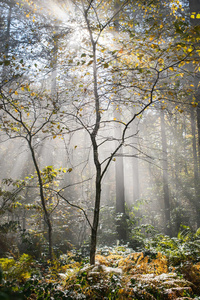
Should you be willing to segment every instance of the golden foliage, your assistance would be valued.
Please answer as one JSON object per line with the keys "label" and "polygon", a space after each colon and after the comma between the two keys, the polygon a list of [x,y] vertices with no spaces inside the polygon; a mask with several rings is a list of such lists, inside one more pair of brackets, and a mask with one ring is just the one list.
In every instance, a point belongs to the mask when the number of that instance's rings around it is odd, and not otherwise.
{"label": "golden foliage", "polygon": [[141,252],[137,253],[134,253],[129,255],[125,258],[121,259],[118,265],[118,266],[122,268],[124,272],[128,272],[132,274],[141,274],[154,273],[158,275],[158,274],[167,273],[168,271],[168,264],[167,259],[163,254],[159,253],[157,254],[156,258],[151,260],[149,256],[146,256]]}
{"label": "golden foliage", "polygon": [[102,255],[97,254],[96,257],[96,262],[97,260],[99,264],[104,264],[102,265],[108,266],[109,263],[108,262],[106,257]]}

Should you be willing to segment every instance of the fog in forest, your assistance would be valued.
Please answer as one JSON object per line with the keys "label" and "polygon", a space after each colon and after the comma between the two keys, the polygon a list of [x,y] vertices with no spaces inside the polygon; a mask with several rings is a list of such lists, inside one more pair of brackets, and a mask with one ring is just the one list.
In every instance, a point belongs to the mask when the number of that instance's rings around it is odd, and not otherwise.
{"label": "fog in forest", "polygon": [[27,247],[37,257],[51,253],[51,246],[55,253],[63,253],[76,248],[91,254],[91,231],[97,235],[97,246],[127,245],[136,250],[142,246],[141,240],[159,232],[175,238],[184,226],[195,232],[200,227],[199,180],[200,159],[199,154],[200,121],[199,116],[199,43],[192,27],[200,18],[191,18],[191,7],[189,1],[171,1],[143,4],[139,0],[134,4],[123,4],[127,1],[0,1],[2,13],[0,17],[1,51],[2,56],[0,68],[1,77],[0,98],[0,146],[1,184],[0,197],[1,229],[8,227],[7,238],[1,232],[0,254],[6,253],[12,242],[14,252],[17,248],[23,253]]}

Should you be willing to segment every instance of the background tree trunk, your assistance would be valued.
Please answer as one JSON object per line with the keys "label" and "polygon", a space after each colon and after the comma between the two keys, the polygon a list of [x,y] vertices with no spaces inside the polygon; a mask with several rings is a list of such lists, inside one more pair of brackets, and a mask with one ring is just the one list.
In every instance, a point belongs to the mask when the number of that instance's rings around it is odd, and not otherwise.
{"label": "background tree trunk", "polygon": [[161,117],[161,129],[162,149],[162,158],[163,178],[163,188],[164,204],[165,224],[165,231],[167,235],[171,236],[170,213],[170,202],[169,189],[168,170],[168,166],[167,149],[166,130],[165,119],[165,115],[164,110],[161,110],[160,119]]}
{"label": "background tree trunk", "polygon": [[[200,72],[199,72],[195,74],[195,76],[194,81],[196,101],[198,103],[197,108],[197,120],[198,138],[198,159],[199,169],[200,167],[200,88],[199,84],[200,76]],[[190,18],[191,22],[192,25],[197,26],[195,25],[200,25],[200,19],[196,18],[196,16],[199,12],[200,14],[200,1],[198,0],[189,0],[190,11],[191,15],[192,13],[196,13],[194,18]],[[196,191],[196,200],[197,226],[199,229],[200,225],[200,188],[199,183]],[[199,182],[199,179],[195,179],[195,183],[196,185],[197,183],[196,182]],[[193,155],[194,153],[194,147],[193,149]],[[196,166],[197,169],[198,171],[198,167]],[[196,174],[196,169],[195,172]]]}

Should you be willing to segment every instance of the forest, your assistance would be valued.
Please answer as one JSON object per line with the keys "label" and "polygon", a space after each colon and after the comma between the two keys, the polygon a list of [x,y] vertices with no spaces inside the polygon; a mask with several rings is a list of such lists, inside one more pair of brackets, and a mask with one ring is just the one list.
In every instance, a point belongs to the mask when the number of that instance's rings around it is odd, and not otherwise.
{"label": "forest", "polygon": [[0,180],[0,300],[85,299],[183,300],[200,299],[200,69],[200,0],[0,0],[0,163],[1,167]]}

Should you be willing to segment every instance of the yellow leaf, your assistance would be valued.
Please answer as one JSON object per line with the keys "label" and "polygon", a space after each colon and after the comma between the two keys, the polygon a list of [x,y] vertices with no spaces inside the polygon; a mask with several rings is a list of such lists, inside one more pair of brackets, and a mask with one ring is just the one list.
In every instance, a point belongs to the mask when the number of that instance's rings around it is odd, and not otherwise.
{"label": "yellow leaf", "polygon": [[18,95],[18,93],[19,92],[15,91],[15,95]]}
{"label": "yellow leaf", "polygon": [[194,15],[190,15],[192,16],[190,17],[194,19],[196,17]]}
{"label": "yellow leaf", "polygon": [[56,137],[56,135],[54,135],[53,138],[54,140]]}
{"label": "yellow leaf", "polygon": [[21,87],[21,90],[24,91],[24,87]]}
{"label": "yellow leaf", "polygon": [[196,16],[197,19],[200,19],[200,14],[199,12]]}
{"label": "yellow leaf", "polygon": [[9,92],[10,94],[12,91],[12,89],[10,89]]}
{"label": "yellow leaf", "polygon": [[188,49],[189,52],[192,52],[193,50],[192,46],[191,48],[190,46]]}
{"label": "yellow leaf", "polygon": [[29,12],[26,16],[28,19],[30,16]]}
{"label": "yellow leaf", "polygon": [[169,70],[174,71],[173,67],[170,67]]}
{"label": "yellow leaf", "polygon": [[36,94],[33,92],[32,91],[31,96],[34,96]]}

